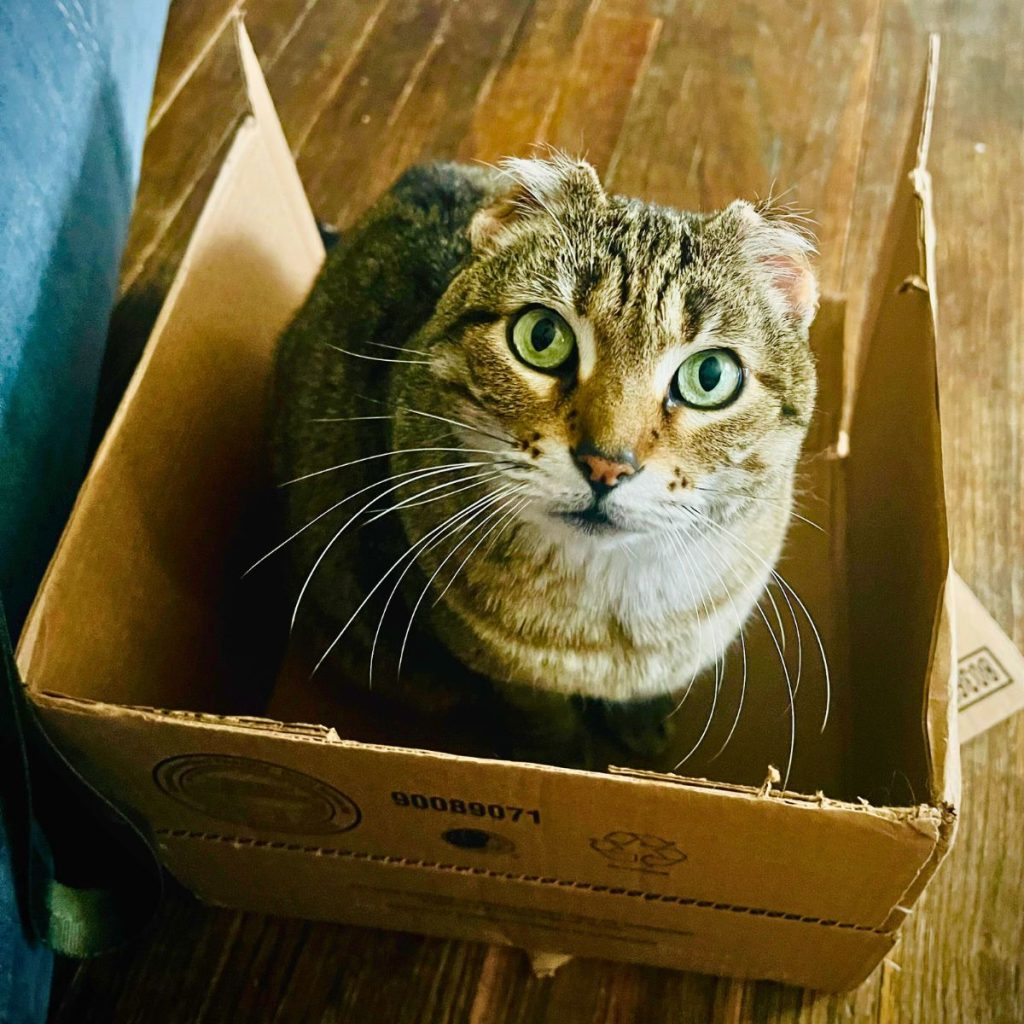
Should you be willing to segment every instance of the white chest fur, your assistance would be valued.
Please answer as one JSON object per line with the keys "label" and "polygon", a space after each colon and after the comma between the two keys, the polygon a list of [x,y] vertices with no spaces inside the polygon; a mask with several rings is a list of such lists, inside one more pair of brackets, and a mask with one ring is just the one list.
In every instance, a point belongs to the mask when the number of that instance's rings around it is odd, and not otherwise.
{"label": "white chest fur", "polygon": [[517,557],[507,562],[503,573],[473,573],[467,581],[472,590],[457,596],[455,612],[480,645],[475,667],[500,678],[548,689],[618,700],[655,695],[684,689],[700,670],[714,662],[740,631],[768,579],[777,552],[772,544],[763,554],[718,542],[705,531],[672,535],[645,535],[614,542],[577,533],[569,537],[527,527],[516,537]]}

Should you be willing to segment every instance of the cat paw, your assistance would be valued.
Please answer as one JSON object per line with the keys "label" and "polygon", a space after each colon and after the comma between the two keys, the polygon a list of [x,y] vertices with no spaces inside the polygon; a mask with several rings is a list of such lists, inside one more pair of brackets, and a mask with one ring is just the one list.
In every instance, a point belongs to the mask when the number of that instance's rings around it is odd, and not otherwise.
{"label": "cat paw", "polygon": [[619,702],[601,701],[601,717],[603,726],[613,739],[630,752],[643,757],[655,757],[665,752],[671,743],[674,733],[674,724],[669,716],[675,705],[673,698],[665,697],[647,701]]}

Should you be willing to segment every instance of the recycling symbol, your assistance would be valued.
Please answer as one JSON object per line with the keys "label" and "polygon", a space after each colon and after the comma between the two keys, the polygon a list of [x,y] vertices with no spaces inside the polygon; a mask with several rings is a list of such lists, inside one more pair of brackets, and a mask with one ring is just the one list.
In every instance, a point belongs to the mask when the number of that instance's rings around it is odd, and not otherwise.
{"label": "recycling symbol", "polygon": [[686,855],[670,840],[656,836],[626,831],[611,831],[601,838],[591,838],[590,847],[603,856],[615,867],[664,874],[673,866],[686,860]]}

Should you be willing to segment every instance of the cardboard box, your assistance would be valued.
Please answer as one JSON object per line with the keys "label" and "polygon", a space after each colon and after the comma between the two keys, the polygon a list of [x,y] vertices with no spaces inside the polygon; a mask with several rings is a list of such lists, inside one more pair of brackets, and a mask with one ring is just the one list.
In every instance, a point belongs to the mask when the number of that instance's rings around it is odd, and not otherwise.
{"label": "cardboard box", "polygon": [[[893,946],[899,925],[948,850],[955,828],[959,781],[950,578],[936,393],[931,198],[926,164],[935,54],[923,99],[923,128],[900,180],[858,381],[842,381],[842,303],[825,304],[814,336],[822,364],[822,408],[810,441],[808,466],[829,531],[796,530],[786,557],[830,648],[835,696],[830,729],[800,725],[809,749],[787,792],[773,785],[768,769],[779,748],[758,748],[756,736],[778,737],[779,695],[743,713],[753,724],[729,746],[734,762],[698,762],[710,779],[626,767],[598,774],[354,740],[346,734],[346,712],[286,681],[273,692],[282,655],[272,576],[247,591],[239,581],[242,569],[266,548],[264,402],[275,339],[310,289],[324,253],[251,46],[239,31],[251,110],[236,136],[133,381],[89,473],[23,634],[18,657],[30,695],[49,731],[83,775],[150,826],[167,869],[207,902],[273,913],[332,920],[839,990],[858,984]],[[261,717],[268,706],[296,708],[305,699],[317,725]],[[751,689],[774,655],[753,645]],[[823,681],[808,668],[803,698]]]}

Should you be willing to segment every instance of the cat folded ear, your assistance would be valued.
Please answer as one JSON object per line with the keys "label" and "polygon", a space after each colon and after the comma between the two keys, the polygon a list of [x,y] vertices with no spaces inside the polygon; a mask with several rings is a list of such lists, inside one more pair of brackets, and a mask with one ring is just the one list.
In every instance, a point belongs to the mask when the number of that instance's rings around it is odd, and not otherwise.
{"label": "cat folded ear", "polygon": [[563,215],[580,206],[604,205],[607,200],[596,172],[589,163],[559,153],[547,159],[529,159],[509,158],[500,163],[499,168],[508,181],[509,188],[475,214],[469,225],[469,237],[474,249],[496,249],[515,236],[517,230],[539,218],[547,218],[555,225],[562,225]]}
{"label": "cat folded ear", "polygon": [[816,251],[813,240],[784,219],[773,219],[771,215],[766,216],[749,202],[738,200],[729,205],[725,212],[735,217],[741,250],[754,268],[762,274],[778,311],[802,327],[808,327],[816,314],[819,300],[818,284],[811,265],[811,257]]}

